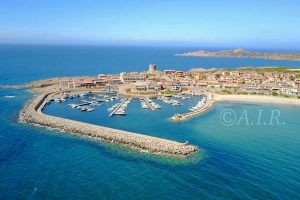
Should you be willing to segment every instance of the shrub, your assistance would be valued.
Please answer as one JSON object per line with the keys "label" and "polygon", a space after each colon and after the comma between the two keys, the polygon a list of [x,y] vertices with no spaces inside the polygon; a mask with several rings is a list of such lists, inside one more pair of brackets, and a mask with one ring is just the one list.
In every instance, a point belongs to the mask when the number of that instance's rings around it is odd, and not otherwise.
{"label": "shrub", "polygon": [[250,93],[246,92],[239,92],[239,94],[244,95],[248,95]]}
{"label": "shrub", "polygon": [[222,93],[231,94],[233,93],[229,90],[225,89],[221,91]]}

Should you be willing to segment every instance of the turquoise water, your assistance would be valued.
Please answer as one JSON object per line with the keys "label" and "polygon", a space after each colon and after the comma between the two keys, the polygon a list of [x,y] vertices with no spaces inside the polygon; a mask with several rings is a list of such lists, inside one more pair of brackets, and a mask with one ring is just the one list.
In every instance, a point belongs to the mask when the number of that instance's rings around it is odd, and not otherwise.
{"label": "turquoise water", "polygon": [[[26,101],[31,98],[32,94],[24,90],[12,90],[0,89],[0,199],[300,199],[300,149],[299,130],[300,108],[296,106],[235,103],[219,103],[211,110],[203,115],[182,123],[173,123],[167,118],[176,112],[183,112],[197,100],[183,101],[184,105],[180,108],[175,108],[158,101],[163,107],[159,112],[141,111],[139,102],[132,102],[128,107],[127,116],[108,118],[106,109],[109,105],[97,108],[95,112],[85,113],[67,108],[64,103],[58,104],[52,103],[45,109],[46,113],[108,126],[147,134],[180,141],[186,140],[201,147],[202,152],[201,157],[197,162],[188,163],[164,162],[163,160],[132,153],[122,153],[118,149],[66,134],[24,124],[17,123],[18,113]],[[0,59],[1,82],[12,84],[38,78],[56,75],[62,76],[77,73],[97,74],[96,67],[79,68],[74,65],[74,72],[69,72],[71,61],[60,62],[64,56],[54,60],[47,60],[52,51],[44,52],[48,56],[31,60],[42,53],[22,52],[23,56],[19,57],[22,49],[8,50],[1,50],[11,55],[5,59]],[[235,111],[238,120],[230,126],[224,125],[220,116],[225,109]],[[269,124],[272,111],[280,112],[279,123]],[[88,67],[90,55],[88,52],[81,60],[82,66],[85,61]],[[257,124],[259,110],[263,110],[261,119],[261,123]],[[31,69],[36,69],[40,65],[46,66],[40,71],[32,72]],[[57,68],[49,69],[50,63],[56,63]],[[109,56],[103,63],[112,63]],[[232,66],[243,61],[239,60],[232,62]],[[141,69],[145,67],[138,64],[135,69]],[[24,57],[24,66],[17,65],[22,61]],[[4,98],[13,94],[16,98]],[[291,62],[290,65],[296,67],[297,63]],[[146,55],[154,55],[144,50]],[[120,68],[111,71],[124,71]],[[245,119],[246,111],[249,124]],[[256,59],[247,62],[259,62]],[[123,69],[131,71],[131,67]],[[5,68],[3,63],[8,64]]]}

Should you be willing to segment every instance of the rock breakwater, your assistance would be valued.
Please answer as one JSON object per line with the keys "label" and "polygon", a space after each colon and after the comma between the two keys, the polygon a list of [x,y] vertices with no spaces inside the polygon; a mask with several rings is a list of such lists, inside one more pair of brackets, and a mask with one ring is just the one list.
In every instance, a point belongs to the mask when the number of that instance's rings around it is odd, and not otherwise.
{"label": "rock breakwater", "polygon": [[20,120],[24,122],[58,129],[75,134],[109,142],[114,143],[134,149],[143,151],[147,151],[151,153],[160,155],[177,156],[186,156],[195,152],[199,150],[198,147],[188,144],[155,137],[145,135],[101,126],[86,123],[67,119],[53,116],[47,115],[42,112],[43,109],[47,103],[54,96],[58,93],[48,93],[39,95],[28,103],[20,113]]}

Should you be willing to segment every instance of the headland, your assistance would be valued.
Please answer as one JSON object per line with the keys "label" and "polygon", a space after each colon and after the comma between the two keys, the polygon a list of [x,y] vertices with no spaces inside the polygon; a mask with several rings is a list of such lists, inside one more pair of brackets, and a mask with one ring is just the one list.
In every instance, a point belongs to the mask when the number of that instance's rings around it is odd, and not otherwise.
{"label": "headland", "polygon": [[263,59],[280,60],[284,60],[299,61],[300,59],[300,54],[298,53],[277,52],[260,52],[246,51],[240,48],[238,49],[222,51],[204,51],[202,50],[184,53],[176,54],[176,56],[185,56],[206,57],[224,57],[243,58],[259,58]]}

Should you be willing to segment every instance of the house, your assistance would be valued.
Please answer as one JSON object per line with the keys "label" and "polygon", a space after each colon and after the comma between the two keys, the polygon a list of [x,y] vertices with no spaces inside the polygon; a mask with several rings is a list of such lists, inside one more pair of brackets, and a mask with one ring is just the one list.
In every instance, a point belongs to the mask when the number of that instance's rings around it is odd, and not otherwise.
{"label": "house", "polygon": [[169,75],[171,75],[175,73],[175,70],[164,70],[164,74]]}
{"label": "house", "polygon": [[153,92],[160,91],[162,88],[162,84],[160,83],[158,83],[150,81],[145,81],[147,82],[137,82],[133,83],[133,89],[136,91],[149,91]]}
{"label": "house", "polygon": [[78,78],[74,80],[76,88],[77,87],[93,87],[94,85],[94,81],[97,80],[93,77],[81,77],[83,78]]}
{"label": "house", "polygon": [[120,78],[123,83],[133,83],[141,81],[145,81],[146,79],[146,74],[137,72],[133,72],[127,73],[123,72],[122,74],[121,72]]}
{"label": "house", "polygon": [[60,88],[75,88],[75,84],[73,78],[67,78],[60,80]]}
{"label": "house", "polygon": [[182,89],[180,84],[176,83],[173,83],[170,88],[171,91],[181,91],[181,89]]}
{"label": "house", "polygon": [[175,75],[174,73],[175,77],[180,78],[180,77],[184,77],[184,72],[182,71],[175,71]]}

